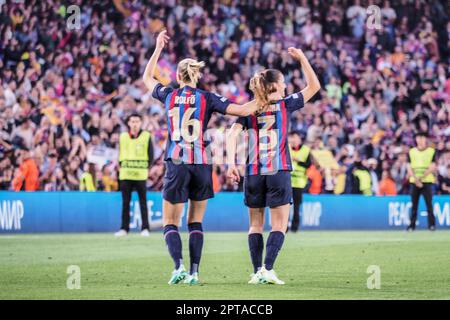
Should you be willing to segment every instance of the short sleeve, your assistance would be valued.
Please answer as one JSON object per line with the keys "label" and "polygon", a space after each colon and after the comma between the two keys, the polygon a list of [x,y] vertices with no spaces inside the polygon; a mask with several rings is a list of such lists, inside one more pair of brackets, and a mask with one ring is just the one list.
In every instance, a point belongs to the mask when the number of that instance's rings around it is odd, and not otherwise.
{"label": "short sleeve", "polygon": [[290,95],[284,99],[286,108],[288,111],[293,112],[300,109],[304,107],[304,103],[303,94],[300,92],[298,92]]}
{"label": "short sleeve", "polygon": [[173,88],[164,86],[160,83],[158,83],[155,87],[152,93],[152,97],[158,100],[164,104],[167,97],[173,90]]}
{"label": "short sleeve", "polygon": [[436,151],[434,151],[432,159],[432,162],[436,162],[437,160],[437,155]]}
{"label": "short sleeve", "polygon": [[210,109],[214,112],[218,112],[225,115],[227,107],[229,106],[230,102],[226,97],[223,97],[215,93],[209,93],[208,91],[207,96],[207,104]]}

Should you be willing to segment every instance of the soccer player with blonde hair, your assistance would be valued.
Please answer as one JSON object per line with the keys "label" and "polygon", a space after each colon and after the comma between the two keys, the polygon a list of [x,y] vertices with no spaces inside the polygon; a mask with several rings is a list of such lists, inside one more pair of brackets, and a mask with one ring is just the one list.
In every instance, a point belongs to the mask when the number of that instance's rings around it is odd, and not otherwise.
{"label": "soccer player with blonde hair", "polygon": [[[208,143],[205,138],[205,133],[209,120],[214,112],[239,116],[247,116],[257,111],[256,101],[252,101],[241,106],[230,102],[229,100],[216,94],[196,88],[201,75],[201,69],[205,66],[204,62],[188,59],[181,60],[178,64],[176,75],[176,79],[179,85],[178,89],[162,85],[154,77],[158,59],[164,47],[169,40],[167,33],[164,29],[157,37],[156,48],[147,65],[143,77],[144,83],[151,92],[153,97],[162,102],[165,106],[168,124],[168,138],[165,156],[166,169],[163,188],[163,214],[164,236],[169,252],[174,262],[175,267],[168,284],[176,284],[183,280],[187,283],[193,285],[199,282],[198,273],[203,244],[203,230],[202,223],[206,208],[207,200],[213,197],[212,166],[211,160],[206,150]],[[186,272],[182,259],[182,244],[178,229],[184,205],[189,200],[187,219],[189,234],[190,274]]]}

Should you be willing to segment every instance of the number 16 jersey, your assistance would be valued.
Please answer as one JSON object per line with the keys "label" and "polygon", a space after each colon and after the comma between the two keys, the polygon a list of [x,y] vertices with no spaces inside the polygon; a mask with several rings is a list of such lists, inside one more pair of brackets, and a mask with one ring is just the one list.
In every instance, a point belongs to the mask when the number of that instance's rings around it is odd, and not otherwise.
{"label": "number 16 jersey", "polygon": [[219,95],[188,86],[178,89],[176,89],[157,84],[154,89],[152,96],[164,104],[167,117],[168,131],[168,138],[165,155],[165,161],[169,160],[180,163],[189,164],[211,164],[205,149],[208,142],[204,138],[208,123],[214,111],[225,115],[227,107],[230,103],[228,99]]}

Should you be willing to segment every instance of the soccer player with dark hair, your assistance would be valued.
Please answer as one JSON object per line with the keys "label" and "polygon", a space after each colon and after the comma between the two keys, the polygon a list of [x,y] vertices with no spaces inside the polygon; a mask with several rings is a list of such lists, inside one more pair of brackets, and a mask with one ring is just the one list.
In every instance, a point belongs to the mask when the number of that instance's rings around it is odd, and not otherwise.
{"label": "soccer player with dark hair", "polygon": [[410,192],[412,204],[410,224],[407,228],[407,231],[414,231],[416,227],[417,214],[420,195],[422,194],[424,198],[427,210],[428,224],[429,231],[435,231],[435,219],[432,202],[433,190],[433,184],[435,183],[436,159],[436,153],[434,148],[428,146],[427,134],[423,132],[418,132],[415,137],[416,143],[416,147],[410,149],[409,154],[408,172],[410,185]]}
{"label": "soccer player with dark hair", "polygon": [[[143,77],[144,82],[148,89],[152,92],[152,96],[162,102],[165,106],[168,124],[168,138],[165,156],[166,173],[164,178],[163,193],[163,214],[164,236],[169,252],[174,262],[175,268],[168,284],[176,284],[183,280],[187,283],[193,285],[199,282],[198,273],[203,244],[203,228],[202,223],[206,208],[207,200],[214,197],[212,177],[212,164],[207,152],[208,143],[204,137],[209,120],[214,112],[239,116],[247,116],[257,111],[257,104],[255,100],[242,106],[231,103],[225,98],[213,93],[198,89],[197,86],[204,63],[191,59],[184,59],[178,63],[176,75],[177,81],[180,87],[177,89],[160,84],[154,77],[158,59],[165,45],[169,39],[164,29],[157,37],[155,50],[146,67]],[[189,233],[190,271],[188,276],[182,261],[182,244],[178,228],[185,203],[189,201],[187,220]]]}
{"label": "soccer player with dark hair", "polygon": [[[292,197],[291,175],[292,167],[288,143],[288,125],[291,113],[302,108],[320,89],[319,81],[302,50],[290,47],[288,51],[292,57],[300,62],[306,78],[307,86],[300,92],[284,97],[286,86],[283,74],[279,70],[270,69],[259,72],[250,80],[250,88],[253,92],[259,105],[258,114],[240,118],[233,126],[229,136],[229,143],[227,151],[229,168],[227,173],[228,177],[236,182],[240,180],[239,172],[235,164],[235,158],[237,137],[243,130],[247,131],[249,138],[246,176],[244,182],[245,204],[249,207],[250,227],[248,238],[249,248],[254,271],[249,282],[251,284],[263,283],[284,284],[277,276],[273,269],[276,258],[283,244],[288,223],[290,205]],[[264,245],[263,235],[264,221],[264,213],[266,206],[270,208],[272,228],[266,243],[266,253],[263,266],[262,262]]]}

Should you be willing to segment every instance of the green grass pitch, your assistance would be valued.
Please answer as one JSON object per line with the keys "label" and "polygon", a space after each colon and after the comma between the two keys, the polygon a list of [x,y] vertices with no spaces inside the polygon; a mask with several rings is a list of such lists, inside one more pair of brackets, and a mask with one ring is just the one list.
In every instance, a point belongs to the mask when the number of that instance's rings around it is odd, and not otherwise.
{"label": "green grass pitch", "polygon": [[[0,299],[450,299],[450,231],[439,230],[435,232],[419,231],[408,233],[401,231],[379,232],[335,232],[313,231],[288,234],[283,248],[274,267],[280,278],[286,281],[286,286],[260,285],[247,285],[252,270],[248,253],[246,233],[206,233],[204,252],[200,269],[200,278],[202,285],[190,287],[185,285],[169,286],[167,282],[173,266],[160,232],[154,233],[147,239],[135,234],[125,239],[115,239],[112,234],[54,234],[32,235],[0,235]],[[68,290],[66,286],[68,265],[78,265],[81,271],[81,289]],[[367,289],[367,268],[371,265],[378,265],[381,271],[381,289]],[[183,238],[185,265],[189,262],[185,232]]]}

